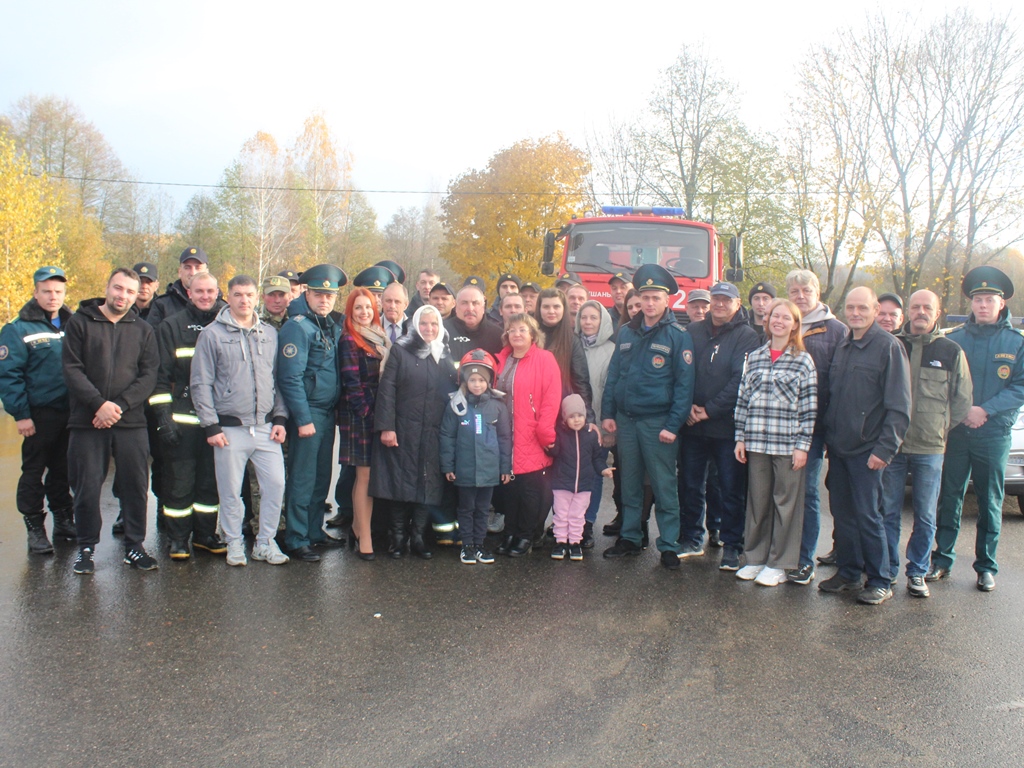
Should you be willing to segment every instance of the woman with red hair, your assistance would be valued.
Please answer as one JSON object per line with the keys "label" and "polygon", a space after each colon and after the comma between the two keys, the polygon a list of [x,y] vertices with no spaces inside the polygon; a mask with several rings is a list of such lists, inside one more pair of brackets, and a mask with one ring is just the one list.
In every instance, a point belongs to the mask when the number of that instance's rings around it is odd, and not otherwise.
{"label": "woman with red hair", "polygon": [[348,297],[345,311],[344,332],[340,340],[339,359],[342,396],[339,401],[337,417],[339,428],[339,463],[355,467],[355,479],[352,493],[353,511],[352,530],[358,544],[358,556],[366,561],[374,559],[371,535],[371,522],[373,501],[368,492],[374,422],[373,416],[379,379],[388,354],[390,343],[383,330],[375,298],[367,288],[355,288]]}

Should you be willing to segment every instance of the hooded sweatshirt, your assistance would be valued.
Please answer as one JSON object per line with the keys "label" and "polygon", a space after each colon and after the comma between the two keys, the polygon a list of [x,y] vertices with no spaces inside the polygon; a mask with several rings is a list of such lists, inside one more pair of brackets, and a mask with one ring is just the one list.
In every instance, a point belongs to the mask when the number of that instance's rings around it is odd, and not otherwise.
{"label": "hooded sweatshirt", "polygon": [[92,420],[99,409],[107,400],[116,403],[122,410],[121,419],[114,424],[114,428],[143,428],[147,425],[143,407],[156,385],[159,357],[156,338],[151,326],[142,319],[134,306],[116,323],[109,321],[100,308],[104,297],[83,301],[67,324],[62,353],[64,374],[70,397],[69,428],[92,428]]}
{"label": "hooded sweatshirt", "polygon": [[821,302],[802,318],[801,331],[806,351],[810,354],[817,370],[818,382],[818,415],[815,428],[815,434],[824,434],[823,419],[827,408],[830,395],[829,378],[829,369],[837,346],[846,337],[847,327],[835,318],[829,307]]}
{"label": "hooded sweatshirt", "polygon": [[[582,305],[575,321],[575,332],[581,343],[586,359],[592,393],[592,409],[597,414],[601,414],[601,404],[609,366],[615,347],[613,338],[615,331],[609,312],[598,301],[590,300]],[[600,315],[600,325],[595,339],[591,342],[581,333],[580,316],[586,307],[595,307]]]}
{"label": "hooded sweatshirt", "polygon": [[257,318],[252,328],[243,328],[232,318],[229,307],[225,307],[209,325],[199,334],[191,367],[191,394],[195,412],[208,437],[222,432],[222,426],[254,426],[272,422],[278,425],[284,425],[288,413],[280,392],[276,386],[276,370],[278,345],[277,330]]}

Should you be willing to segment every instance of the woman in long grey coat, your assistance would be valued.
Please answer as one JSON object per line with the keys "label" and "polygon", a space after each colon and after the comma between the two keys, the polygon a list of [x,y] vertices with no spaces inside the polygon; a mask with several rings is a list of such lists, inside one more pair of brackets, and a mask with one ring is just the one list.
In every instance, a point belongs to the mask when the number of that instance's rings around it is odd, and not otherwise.
{"label": "woman in long grey coat", "polygon": [[[389,551],[393,557],[403,557],[408,540],[414,553],[426,559],[431,557],[424,536],[429,520],[429,506],[441,504],[444,480],[440,469],[439,448],[440,425],[451,394],[458,386],[456,370],[447,346],[447,336],[438,310],[427,304],[416,311],[407,331],[393,346],[379,383],[374,416],[374,429],[380,433],[380,446],[371,453],[370,496],[390,501]],[[408,534],[410,518],[412,523],[411,541]]]}

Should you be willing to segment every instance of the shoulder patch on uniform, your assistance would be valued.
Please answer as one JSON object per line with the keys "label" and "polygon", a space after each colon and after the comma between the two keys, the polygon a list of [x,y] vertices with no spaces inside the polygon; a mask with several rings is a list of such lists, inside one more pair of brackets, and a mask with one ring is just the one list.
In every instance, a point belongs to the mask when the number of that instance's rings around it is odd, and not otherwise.
{"label": "shoulder patch on uniform", "polygon": [[1014,354],[1002,352],[994,355],[995,359],[1004,359],[1012,362],[1015,361],[1016,357]]}
{"label": "shoulder patch on uniform", "polygon": [[997,376],[1001,379],[1009,379],[1011,372],[1011,368],[1007,365],[1000,365],[996,372]]}
{"label": "shoulder patch on uniform", "polygon": [[296,356],[298,351],[296,345],[293,343],[287,343],[282,349],[282,353],[284,357],[288,358],[292,358]]}
{"label": "shoulder patch on uniform", "polygon": [[5,345],[0,345],[0,360],[4,360],[8,357],[9,353],[9,348]]}
{"label": "shoulder patch on uniform", "polygon": [[300,322],[306,319],[304,315],[296,315],[291,318],[292,319],[296,321],[296,322]]}
{"label": "shoulder patch on uniform", "polygon": [[692,364],[693,356],[691,350],[685,349],[687,350],[683,350],[682,356],[685,363],[688,365]]}
{"label": "shoulder patch on uniform", "polygon": [[686,328],[680,324],[676,322],[672,322],[671,324],[670,322],[670,327],[674,328],[679,331],[686,332]]}
{"label": "shoulder patch on uniform", "polygon": [[671,354],[672,349],[668,346],[656,343],[652,343],[650,346],[651,350],[663,352],[667,354]]}
{"label": "shoulder patch on uniform", "polygon": [[624,342],[620,343],[619,347],[621,351],[626,351],[630,349],[632,345],[632,342]]}

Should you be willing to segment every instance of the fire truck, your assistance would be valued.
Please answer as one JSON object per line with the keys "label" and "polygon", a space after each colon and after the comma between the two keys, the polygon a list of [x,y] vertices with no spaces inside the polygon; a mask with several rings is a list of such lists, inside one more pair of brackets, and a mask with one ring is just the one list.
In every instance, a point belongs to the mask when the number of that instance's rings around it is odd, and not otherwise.
{"label": "fire truck", "polygon": [[[610,309],[612,305],[608,284],[610,276],[620,272],[631,276],[643,264],[658,263],[674,275],[680,292],[671,298],[673,311],[684,321],[687,297],[692,289],[708,289],[723,278],[735,282],[742,281],[742,241],[739,237],[729,238],[729,269],[724,266],[725,248],[713,225],[683,219],[683,208],[654,207],[604,206],[599,216],[589,212],[581,218],[575,217],[558,231],[548,231],[545,237],[542,273],[548,276],[554,275],[559,264],[559,274],[566,272],[575,274],[594,298]],[[563,243],[559,259],[554,261],[558,242]]]}

